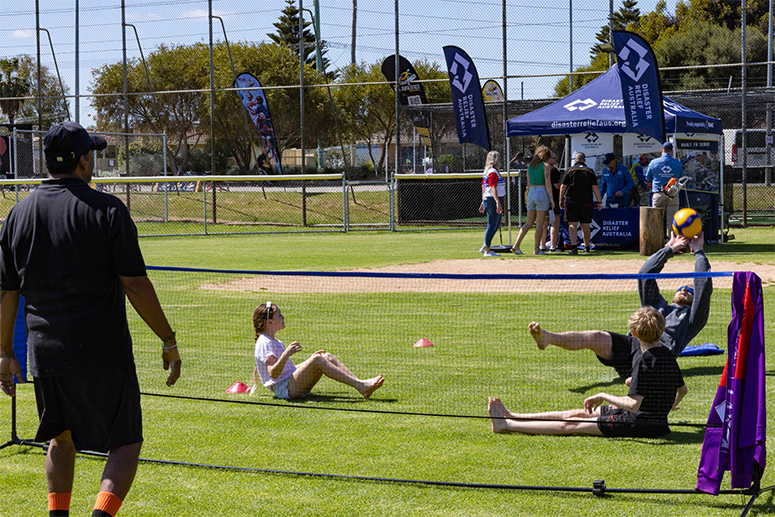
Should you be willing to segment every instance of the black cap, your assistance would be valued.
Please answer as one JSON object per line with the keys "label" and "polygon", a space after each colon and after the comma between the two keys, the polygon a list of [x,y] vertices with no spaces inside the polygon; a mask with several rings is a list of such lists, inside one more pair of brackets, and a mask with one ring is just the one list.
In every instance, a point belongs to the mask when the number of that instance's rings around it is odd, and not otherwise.
{"label": "black cap", "polygon": [[606,153],[604,157],[604,164],[608,165],[611,161],[616,159],[616,157],[615,153]]}
{"label": "black cap", "polygon": [[46,160],[55,163],[63,163],[73,161],[82,156],[87,154],[89,150],[104,150],[107,146],[107,142],[102,136],[91,136],[80,124],[70,121],[65,121],[51,127],[44,137],[44,152],[46,156]]}
{"label": "black cap", "polygon": [[670,142],[665,142],[662,147],[662,149],[672,151],[673,149],[673,144]]}

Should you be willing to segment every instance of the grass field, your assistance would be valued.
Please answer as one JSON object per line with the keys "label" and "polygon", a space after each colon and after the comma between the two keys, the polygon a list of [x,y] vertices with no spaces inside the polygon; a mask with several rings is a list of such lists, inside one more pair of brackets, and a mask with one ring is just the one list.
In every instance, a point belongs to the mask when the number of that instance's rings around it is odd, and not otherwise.
{"label": "grass field", "polygon": [[[577,407],[585,397],[600,390],[624,395],[622,382],[590,354],[536,349],[524,327],[534,318],[555,329],[594,328],[623,331],[627,316],[638,305],[636,292],[581,293],[571,284],[567,293],[486,293],[413,293],[344,294],[249,292],[198,289],[201,284],[240,277],[155,271],[150,273],[180,342],[184,375],[173,389],[164,388],[157,341],[130,310],[141,388],[147,393],[218,399],[210,401],[144,396],[145,458],[259,469],[444,482],[589,487],[599,478],[610,488],[693,489],[704,431],[691,427],[673,427],[673,433],[662,439],[606,439],[586,437],[539,437],[491,434],[485,410],[487,395],[500,395],[509,407],[527,411]],[[317,515],[558,515],[739,516],[748,499],[738,495],[618,494],[600,498],[584,493],[452,487],[327,478],[163,464],[143,463],[120,515],[158,516]],[[141,239],[148,265],[250,270],[336,270],[431,261],[438,258],[475,258],[482,232],[275,235]],[[289,327],[277,336],[286,342],[299,339],[306,347],[301,356],[322,347],[334,353],[362,377],[383,373],[387,383],[368,402],[341,385],[323,379],[311,396],[299,402],[279,403],[260,390],[253,398],[224,392],[235,381],[247,382],[252,366],[251,309],[269,299],[281,306]],[[46,514],[42,450],[16,446],[0,450],[0,515],[29,516]],[[673,422],[705,422],[726,356],[680,359],[690,392]],[[773,230],[735,230],[735,241],[708,247],[709,260],[773,264],[775,257]],[[71,515],[89,515],[104,462],[98,458],[79,457]],[[730,290],[715,289],[710,322],[695,341],[726,345]],[[18,388],[19,434],[23,439],[34,436],[36,417],[32,384]],[[765,287],[765,329],[771,344],[775,335],[774,286]],[[10,436],[10,399],[0,397],[0,436]],[[775,511],[772,491],[758,499],[750,515],[769,515]],[[594,258],[636,259],[636,252],[600,252]],[[410,346],[420,337],[427,337],[438,346],[420,350]],[[562,273],[562,257],[545,257]],[[690,268],[691,255],[673,258]],[[775,372],[775,359],[768,359],[768,378]],[[762,484],[774,484],[769,470]]]}

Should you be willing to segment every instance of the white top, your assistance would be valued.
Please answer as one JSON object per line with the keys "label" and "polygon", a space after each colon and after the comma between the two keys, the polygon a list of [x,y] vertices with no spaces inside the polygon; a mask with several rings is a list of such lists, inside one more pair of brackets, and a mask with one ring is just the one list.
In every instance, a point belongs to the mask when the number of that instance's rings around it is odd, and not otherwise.
{"label": "white top", "polygon": [[484,172],[483,177],[483,184],[484,188],[483,193],[483,199],[486,198],[492,197],[492,193],[489,184],[489,180],[491,176],[497,177],[497,181],[496,192],[499,197],[503,197],[506,195],[505,184],[505,180],[498,170],[494,168],[490,168]]}
{"label": "white top", "polygon": [[271,338],[265,334],[261,334],[256,342],[254,354],[257,368],[263,385],[267,388],[271,390],[273,385],[280,383],[291,377],[297,368],[289,357],[281,374],[277,379],[273,379],[269,373],[266,361],[269,356],[274,356],[277,361],[286,349],[281,341]]}

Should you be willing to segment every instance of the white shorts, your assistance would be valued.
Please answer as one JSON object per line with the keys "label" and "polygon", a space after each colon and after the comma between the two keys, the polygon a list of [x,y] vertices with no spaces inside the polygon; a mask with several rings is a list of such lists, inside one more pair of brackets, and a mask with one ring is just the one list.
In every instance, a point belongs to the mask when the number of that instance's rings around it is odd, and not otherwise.
{"label": "white shorts", "polygon": [[548,211],[550,207],[550,201],[545,187],[540,186],[538,187],[530,187],[529,190],[527,200],[527,210]]}
{"label": "white shorts", "polygon": [[282,381],[273,385],[269,388],[273,393],[275,397],[279,399],[290,400],[288,389],[290,377]]}

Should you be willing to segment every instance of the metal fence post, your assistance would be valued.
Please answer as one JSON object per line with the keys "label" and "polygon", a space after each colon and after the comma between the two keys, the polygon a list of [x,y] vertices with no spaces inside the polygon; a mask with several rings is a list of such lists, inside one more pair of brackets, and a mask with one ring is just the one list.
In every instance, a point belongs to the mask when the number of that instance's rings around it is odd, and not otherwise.
{"label": "metal fence post", "polygon": [[343,232],[347,233],[349,229],[349,206],[348,202],[349,198],[348,193],[347,195],[348,184],[345,173],[343,171],[342,175],[343,213]]}
{"label": "metal fence post", "polygon": [[202,194],[203,192],[203,214],[204,230],[204,234],[206,235],[208,234],[207,223],[207,215],[206,211],[207,211],[206,205],[207,197],[206,193],[208,192],[205,185],[207,184],[203,183]]}
{"label": "metal fence post", "polygon": [[[15,180],[19,179],[17,174],[18,168],[17,135],[18,136],[16,127],[14,127],[12,134],[13,141],[12,146],[14,156],[13,161],[13,175]],[[18,205],[19,199],[19,186],[17,183],[15,186],[15,201]]]}
{"label": "metal fence post", "polygon": [[[167,177],[167,140],[166,129],[163,133],[163,175]],[[169,222],[169,208],[168,197],[169,193],[168,190],[169,184],[165,183],[164,193],[165,199],[165,223]]]}

